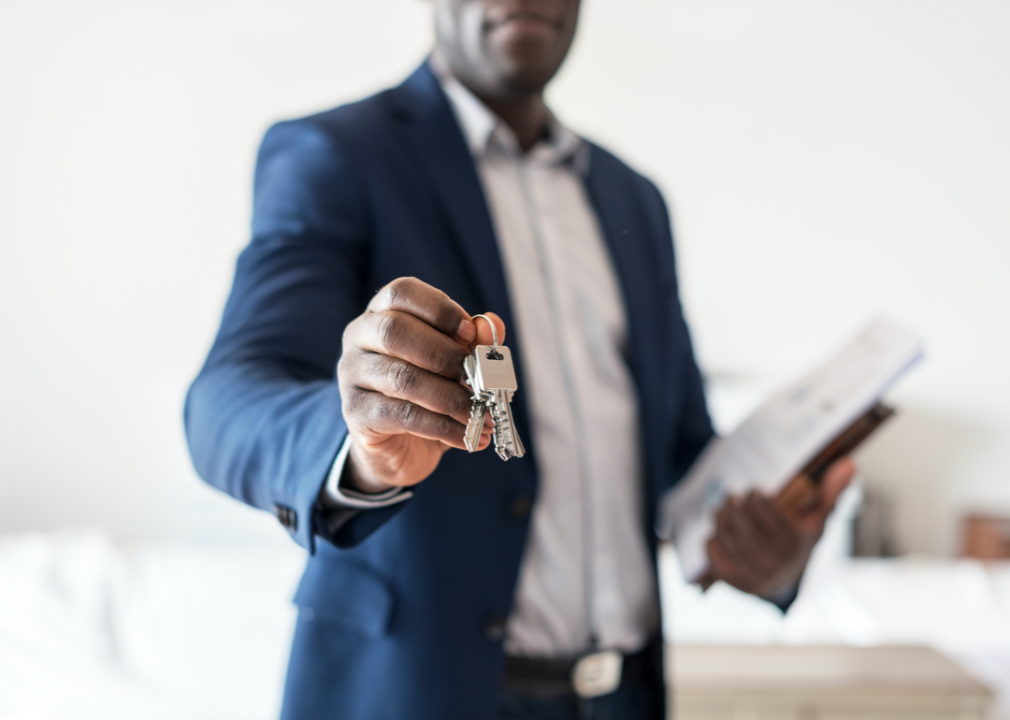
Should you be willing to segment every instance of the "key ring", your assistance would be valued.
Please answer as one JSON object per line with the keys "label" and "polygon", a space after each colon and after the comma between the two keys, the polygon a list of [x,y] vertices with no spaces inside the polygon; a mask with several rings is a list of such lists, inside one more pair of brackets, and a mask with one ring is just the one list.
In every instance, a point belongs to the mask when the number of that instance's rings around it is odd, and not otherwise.
{"label": "key ring", "polygon": [[488,355],[489,358],[494,359],[499,359],[502,357],[498,351],[498,341],[496,325],[487,315],[481,314],[473,316],[474,321],[477,318],[482,318],[487,321],[491,328],[493,339],[493,345],[491,351]]}

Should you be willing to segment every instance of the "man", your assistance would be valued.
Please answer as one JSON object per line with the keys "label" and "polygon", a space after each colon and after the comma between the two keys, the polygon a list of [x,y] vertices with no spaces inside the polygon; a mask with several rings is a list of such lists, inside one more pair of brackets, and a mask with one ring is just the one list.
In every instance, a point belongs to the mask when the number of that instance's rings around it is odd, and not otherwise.
{"label": "man", "polygon": [[[218,338],[186,402],[187,431],[195,465],[205,480],[256,507],[271,509],[311,556],[294,602],[300,607],[284,701],[284,718],[662,718],[664,702],[654,526],[657,501],[680,478],[713,434],[678,297],[669,219],[656,187],[605,151],[568,132],[545,108],[543,90],[569,51],[579,12],[579,0],[435,0],[437,52],[402,85],[366,100],[269,130],[257,166],[252,242],[241,256]],[[835,499],[853,472],[846,461],[828,473],[821,503],[801,518],[787,519],[762,495],[730,500],[720,512],[710,552],[713,575],[786,606]],[[477,344],[491,344],[491,324],[472,315],[485,309],[515,357],[519,388],[512,409],[528,455],[503,463],[494,453],[462,451],[471,393],[462,385],[462,359]],[[479,446],[491,442],[487,422]]]}

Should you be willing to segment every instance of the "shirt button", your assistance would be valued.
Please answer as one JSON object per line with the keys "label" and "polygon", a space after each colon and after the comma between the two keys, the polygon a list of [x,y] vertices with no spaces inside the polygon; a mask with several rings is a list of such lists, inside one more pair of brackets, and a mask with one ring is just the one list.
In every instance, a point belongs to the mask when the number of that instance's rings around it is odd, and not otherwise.
{"label": "shirt button", "polygon": [[485,637],[489,640],[496,642],[501,641],[504,637],[505,633],[506,621],[505,617],[500,615],[492,615],[486,622],[484,628]]}
{"label": "shirt button", "polygon": [[284,527],[293,532],[297,530],[297,514],[293,509],[279,504],[275,504],[274,510],[278,520]]}
{"label": "shirt button", "polygon": [[532,508],[532,499],[526,495],[519,495],[512,499],[508,506],[508,513],[511,518],[518,521],[525,520],[530,516]]}

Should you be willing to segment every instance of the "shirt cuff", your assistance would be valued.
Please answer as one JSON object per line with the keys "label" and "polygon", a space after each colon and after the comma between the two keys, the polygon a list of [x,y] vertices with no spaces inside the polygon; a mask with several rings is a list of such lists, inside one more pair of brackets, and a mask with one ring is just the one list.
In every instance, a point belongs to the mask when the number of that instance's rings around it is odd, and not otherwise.
{"label": "shirt cuff", "polygon": [[764,598],[765,599],[779,608],[784,614],[798,597],[799,589],[799,582],[791,585],[788,585],[771,595]]}
{"label": "shirt cuff", "polygon": [[412,492],[403,488],[395,487],[383,492],[374,494],[365,493],[348,488],[340,486],[340,481],[349,455],[351,439],[349,434],[344,440],[331,468],[322,492],[321,500],[325,506],[366,510],[387,507],[405,501],[413,496]]}

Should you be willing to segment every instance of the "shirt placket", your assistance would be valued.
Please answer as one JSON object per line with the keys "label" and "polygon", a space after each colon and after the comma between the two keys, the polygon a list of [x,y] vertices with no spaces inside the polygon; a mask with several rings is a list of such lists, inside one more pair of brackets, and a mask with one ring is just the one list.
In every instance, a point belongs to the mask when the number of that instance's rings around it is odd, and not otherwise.
{"label": "shirt placket", "polygon": [[590,644],[596,646],[599,636],[595,599],[597,595],[594,561],[597,540],[595,536],[593,478],[585,416],[580,399],[583,388],[577,373],[578,354],[584,346],[579,337],[579,311],[573,305],[575,298],[572,286],[573,278],[563,262],[563,252],[546,239],[553,236],[544,228],[545,207],[550,202],[545,196],[549,187],[549,178],[545,177],[552,159],[549,152],[540,152],[516,158],[516,168],[531,232],[540,263],[542,279],[550,305],[553,335],[557,346],[558,361],[572,424],[572,441],[577,464],[574,468],[581,523],[580,558]]}

